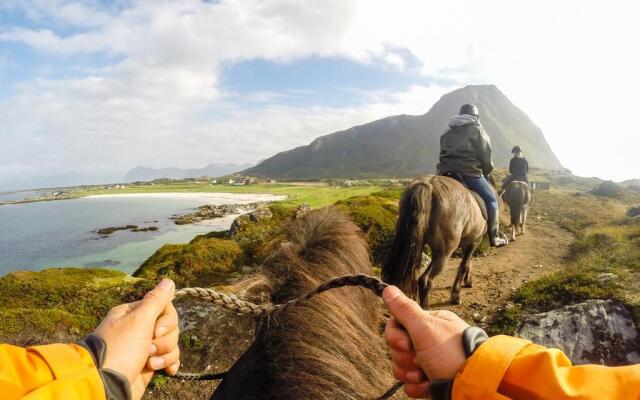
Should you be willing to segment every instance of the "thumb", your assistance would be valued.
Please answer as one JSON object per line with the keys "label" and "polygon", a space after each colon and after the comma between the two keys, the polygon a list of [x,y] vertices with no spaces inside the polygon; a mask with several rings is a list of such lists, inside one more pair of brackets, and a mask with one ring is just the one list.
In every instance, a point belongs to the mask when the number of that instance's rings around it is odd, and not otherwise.
{"label": "thumb", "polygon": [[389,286],[383,290],[383,299],[393,317],[409,332],[410,336],[412,332],[418,333],[423,331],[427,326],[427,315],[417,303],[406,296],[404,294],[400,289],[394,286]]}
{"label": "thumb", "polygon": [[155,321],[171,303],[175,294],[175,285],[173,281],[164,277],[155,288],[148,292],[146,294],[140,304],[135,310],[134,313],[149,319],[151,321]]}

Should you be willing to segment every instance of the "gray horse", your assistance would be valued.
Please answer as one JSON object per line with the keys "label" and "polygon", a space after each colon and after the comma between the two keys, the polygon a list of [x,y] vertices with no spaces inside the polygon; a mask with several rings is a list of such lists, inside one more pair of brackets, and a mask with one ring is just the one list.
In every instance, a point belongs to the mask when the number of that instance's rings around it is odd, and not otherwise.
{"label": "gray horse", "polygon": [[530,186],[526,182],[518,181],[513,181],[508,184],[502,195],[504,202],[508,205],[510,210],[511,232],[511,239],[512,241],[516,240],[516,230],[521,234],[525,234],[525,225],[530,204],[532,200],[532,195]]}

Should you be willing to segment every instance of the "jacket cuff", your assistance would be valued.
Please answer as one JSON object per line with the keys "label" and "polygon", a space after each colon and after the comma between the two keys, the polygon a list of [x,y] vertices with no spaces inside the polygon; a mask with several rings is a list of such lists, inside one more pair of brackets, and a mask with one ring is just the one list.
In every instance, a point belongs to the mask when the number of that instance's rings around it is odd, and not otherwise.
{"label": "jacket cuff", "polygon": [[126,378],[121,374],[113,370],[102,368],[106,356],[107,346],[103,339],[94,334],[90,334],[76,343],[85,348],[91,355],[97,368],[104,387],[107,400],[132,400],[130,384]]}
{"label": "jacket cuff", "polygon": [[[469,326],[463,331],[462,340],[462,346],[467,358],[471,357],[476,350],[489,338],[485,331],[478,327]],[[429,388],[430,397],[434,400],[451,400],[454,383],[454,380],[437,380],[430,383]]]}
{"label": "jacket cuff", "polygon": [[454,381],[453,390],[453,396],[455,399],[457,393],[477,393],[479,397],[494,395],[497,391],[500,384],[511,362],[520,351],[524,347],[532,343],[528,340],[502,335],[489,338],[480,346],[476,348],[472,355],[467,361],[462,371],[458,373]]}

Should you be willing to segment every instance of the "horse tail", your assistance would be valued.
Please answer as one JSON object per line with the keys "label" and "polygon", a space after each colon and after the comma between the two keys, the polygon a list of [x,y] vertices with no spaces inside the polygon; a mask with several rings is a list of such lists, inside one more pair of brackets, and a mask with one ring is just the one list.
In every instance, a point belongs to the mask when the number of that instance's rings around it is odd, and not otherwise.
{"label": "horse tail", "polygon": [[510,185],[508,200],[509,198],[510,220],[512,226],[517,226],[522,223],[521,218],[522,220],[523,212],[527,200],[526,198],[527,194],[525,190],[522,186],[513,184],[515,185]]}
{"label": "horse tail", "polygon": [[396,223],[394,239],[382,267],[381,275],[384,282],[398,286],[413,299],[417,298],[417,280],[415,275],[420,267],[425,243],[425,238],[431,216],[433,193],[433,187],[430,181],[424,180],[419,180],[412,183],[405,191],[400,201],[399,217]]}

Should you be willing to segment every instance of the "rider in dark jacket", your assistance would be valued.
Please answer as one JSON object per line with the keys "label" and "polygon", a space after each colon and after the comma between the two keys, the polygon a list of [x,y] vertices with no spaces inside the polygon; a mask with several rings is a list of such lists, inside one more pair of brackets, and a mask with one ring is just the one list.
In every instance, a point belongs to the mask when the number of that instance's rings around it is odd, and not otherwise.
{"label": "rider in dark jacket", "polygon": [[440,161],[437,168],[439,176],[449,172],[454,172],[459,174],[470,189],[479,194],[486,203],[488,214],[488,225],[490,244],[495,247],[501,247],[509,242],[499,237],[499,211],[497,195],[494,188],[490,185],[486,178],[493,170],[493,164],[491,160],[491,147],[490,140],[479,122],[479,115],[477,107],[472,104],[466,104],[461,107],[459,115],[452,117],[449,123],[449,130],[440,137]]}
{"label": "rider in dark jacket", "polygon": [[521,181],[530,184],[528,178],[529,167],[528,162],[522,153],[522,150],[520,146],[514,146],[512,150],[514,157],[510,160],[509,171],[509,175],[503,180],[502,185],[503,192],[509,184],[514,181]]}

